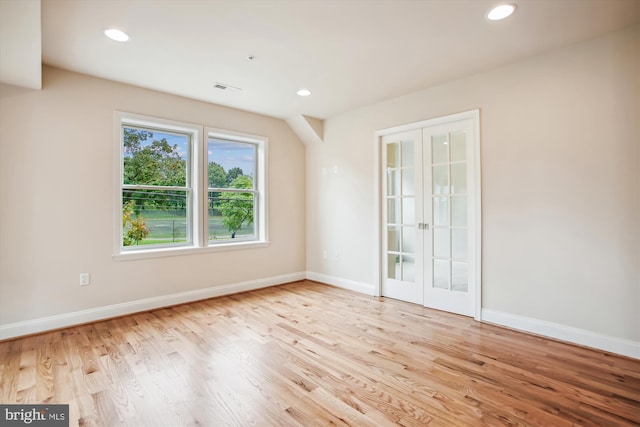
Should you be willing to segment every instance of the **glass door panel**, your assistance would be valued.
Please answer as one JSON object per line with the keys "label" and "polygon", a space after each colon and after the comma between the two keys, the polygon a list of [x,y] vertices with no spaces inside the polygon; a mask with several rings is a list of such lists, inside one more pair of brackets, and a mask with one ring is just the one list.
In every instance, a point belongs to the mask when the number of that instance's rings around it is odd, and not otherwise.
{"label": "glass door panel", "polygon": [[402,279],[406,282],[415,283],[415,256],[402,255]]}
{"label": "glass door panel", "polygon": [[466,164],[467,163],[454,163],[450,165],[451,185],[451,192],[458,194],[466,194],[467,190]]}
{"label": "glass door panel", "polygon": [[431,139],[432,161],[434,163],[443,163],[447,162],[449,158],[447,144],[448,146],[447,135],[445,134],[438,135],[433,135]]}
{"label": "glass door panel", "polygon": [[452,226],[460,226],[465,227],[467,224],[467,196],[464,195],[462,196],[455,195],[450,198],[451,202],[451,222]]}
{"label": "glass door panel", "polygon": [[441,194],[449,194],[449,168],[446,164],[444,165],[434,165],[432,169],[433,179],[432,183],[433,187],[432,191],[434,195]]}
{"label": "glass door panel", "polygon": [[466,161],[466,131],[454,131],[449,133],[449,138],[451,142],[451,162]]}
{"label": "glass door panel", "polygon": [[388,271],[387,278],[392,279],[401,280],[400,255],[391,253],[389,253],[387,257],[388,261]]}
{"label": "glass door panel", "polygon": [[404,225],[411,224],[415,224],[415,199],[412,197],[404,197],[402,200],[402,224]]}
{"label": "glass door panel", "polygon": [[400,228],[396,226],[388,226],[387,237],[387,248],[388,252],[400,252],[400,231],[399,233]]}
{"label": "glass door panel", "polygon": [[450,270],[449,261],[434,259],[433,262],[433,280],[432,287],[436,288],[448,290],[449,286]]}
{"label": "glass door panel", "polygon": [[433,256],[437,258],[449,259],[450,251],[450,242],[449,229],[445,227],[441,228],[434,228],[433,233]]}
{"label": "glass door panel", "polygon": [[387,145],[386,146],[386,160],[387,158],[386,166],[390,168],[396,167],[399,163],[400,153],[399,151],[401,146],[397,143],[392,143]]}
{"label": "glass door panel", "polygon": [[413,168],[404,168],[401,173],[402,181],[402,193],[401,191],[402,196],[415,196],[415,185],[414,172]]}
{"label": "glass door panel", "polygon": [[452,228],[451,231],[451,254],[450,258],[455,259],[462,260],[466,262],[467,258],[467,242],[468,244],[467,230],[460,228]]}
{"label": "glass door panel", "polygon": [[468,292],[468,264],[461,262],[452,262],[451,281],[451,290],[461,292]]}
{"label": "glass door panel", "polygon": [[395,196],[400,194],[400,170],[389,169],[387,175],[387,196]]}

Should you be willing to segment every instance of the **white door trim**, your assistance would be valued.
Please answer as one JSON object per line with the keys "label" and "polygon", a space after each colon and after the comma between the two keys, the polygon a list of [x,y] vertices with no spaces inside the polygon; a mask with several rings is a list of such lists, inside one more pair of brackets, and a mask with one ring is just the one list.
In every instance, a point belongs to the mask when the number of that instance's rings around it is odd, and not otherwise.
{"label": "white door trim", "polygon": [[471,169],[473,173],[474,197],[474,214],[469,218],[470,224],[475,234],[475,249],[473,253],[473,257],[469,259],[469,265],[473,270],[475,296],[474,319],[480,321],[481,317],[482,300],[481,247],[482,228],[481,213],[481,178],[480,137],[480,109],[467,111],[379,130],[375,132],[375,144],[374,159],[375,163],[374,174],[374,202],[377,207],[374,236],[377,249],[375,255],[374,264],[376,271],[374,278],[375,295],[380,297],[382,285],[382,258],[385,252],[381,246],[383,239],[382,234],[384,229],[383,218],[383,198],[381,184],[381,172],[384,165],[381,164],[381,148],[383,136],[464,120],[472,120],[475,134],[474,157],[468,160],[473,162]]}
{"label": "white door trim", "polygon": [[421,128],[439,125],[470,119],[475,119],[479,126],[479,109],[476,109],[444,116],[407,124],[397,126],[376,131],[377,140],[381,136],[405,132]]}

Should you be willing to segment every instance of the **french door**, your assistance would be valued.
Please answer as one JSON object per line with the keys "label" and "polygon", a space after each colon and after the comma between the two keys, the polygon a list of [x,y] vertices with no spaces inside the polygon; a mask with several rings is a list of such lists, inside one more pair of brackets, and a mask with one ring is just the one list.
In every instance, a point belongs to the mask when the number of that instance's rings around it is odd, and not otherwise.
{"label": "french door", "polygon": [[382,137],[383,155],[383,163],[385,171],[384,181],[386,192],[383,211],[383,222],[385,226],[383,233],[384,245],[382,295],[410,302],[423,304],[424,296],[424,261],[423,257],[424,235],[419,227],[422,216],[422,170],[421,166],[422,150],[422,133],[420,129]]}
{"label": "french door", "polygon": [[437,119],[383,132],[381,139],[383,198],[382,208],[381,295],[469,316],[478,316],[480,304],[480,253],[479,158],[478,115],[476,111]]}

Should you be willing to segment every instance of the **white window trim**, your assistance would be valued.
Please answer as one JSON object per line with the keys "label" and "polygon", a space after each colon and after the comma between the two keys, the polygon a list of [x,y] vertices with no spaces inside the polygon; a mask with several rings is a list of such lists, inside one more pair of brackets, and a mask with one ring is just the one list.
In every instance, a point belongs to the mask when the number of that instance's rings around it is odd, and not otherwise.
{"label": "white window trim", "polygon": [[[113,220],[114,226],[112,259],[117,260],[133,260],[245,249],[267,247],[270,243],[268,239],[267,199],[266,194],[268,138],[260,136],[231,131],[195,124],[118,111],[114,112],[114,179]],[[190,183],[192,200],[190,204],[189,221],[192,243],[184,246],[168,246],[129,250],[122,247],[122,176],[123,172],[122,151],[122,124],[140,127],[192,134]],[[256,184],[258,199],[257,222],[256,226],[257,240],[232,242],[228,241],[212,244],[208,240],[208,195],[207,158],[206,153],[209,136],[233,141],[254,143],[257,147]]]}

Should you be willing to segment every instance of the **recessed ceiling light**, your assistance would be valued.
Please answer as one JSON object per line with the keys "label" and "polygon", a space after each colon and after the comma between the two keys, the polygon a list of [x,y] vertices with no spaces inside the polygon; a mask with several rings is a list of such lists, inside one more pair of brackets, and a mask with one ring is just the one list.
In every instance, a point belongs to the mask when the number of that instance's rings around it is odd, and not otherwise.
{"label": "recessed ceiling light", "polygon": [[501,20],[506,18],[515,12],[516,8],[516,4],[504,4],[496,7],[491,10],[487,15],[488,19],[493,20]]}
{"label": "recessed ceiling light", "polygon": [[307,89],[303,88],[300,89],[296,91],[297,95],[305,97],[311,95],[311,91]]}
{"label": "recessed ceiling light", "polygon": [[107,37],[115,41],[124,42],[129,40],[129,36],[121,30],[115,29],[111,28],[113,29],[108,29],[104,32]]}

